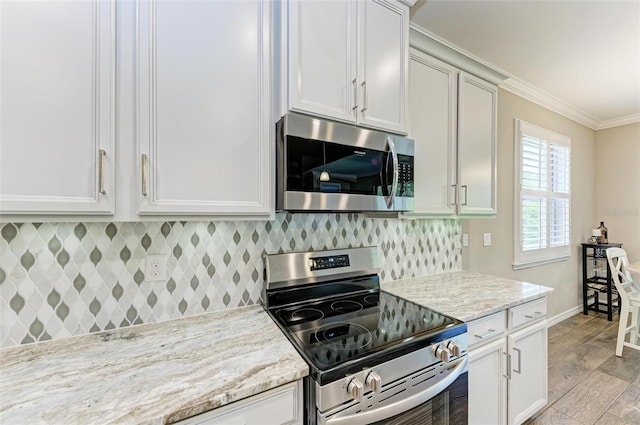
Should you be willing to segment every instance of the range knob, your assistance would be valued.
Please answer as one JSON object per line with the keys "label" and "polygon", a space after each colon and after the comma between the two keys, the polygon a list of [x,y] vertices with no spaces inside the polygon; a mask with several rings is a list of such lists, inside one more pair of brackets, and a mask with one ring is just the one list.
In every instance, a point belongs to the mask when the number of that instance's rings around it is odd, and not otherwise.
{"label": "range knob", "polygon": [[444,362],[449,362],[450,360],[451,352],[445,347],[441,345],[439,345],[435,348],[434,353],[435,357]]}
{"label": "range knob", "polygon": [[447,344],[447,348],[451,353],[452,355],[456,357],[460,357],[462,353],[462,349],[461,349],[460,345],[453,341],[451,341]]}
{"label": "range knob", "polygon": [[382,379],[378,373],[371,371],[367,376],[365,382],[366,386],[374,392],[379,394],[381,392],[382,384]]}
{"label": "range knob", "polygon": [[347,387],[347,391],[353,399],[359,402],[363,401],[364,390],[364,386],[357,378],[353,378],[349,383]]}

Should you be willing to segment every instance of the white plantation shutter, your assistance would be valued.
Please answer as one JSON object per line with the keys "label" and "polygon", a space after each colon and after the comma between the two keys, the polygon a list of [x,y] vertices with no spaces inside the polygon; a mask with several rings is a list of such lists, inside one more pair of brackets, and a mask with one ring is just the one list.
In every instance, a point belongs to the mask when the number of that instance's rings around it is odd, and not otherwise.
{"label": "white plantation shutter", "polygon": [[570,251],[570,139],[520,120],[516,120],[515,155],[515,192],[514,247],[514,269],[528,267],[568,258]]}

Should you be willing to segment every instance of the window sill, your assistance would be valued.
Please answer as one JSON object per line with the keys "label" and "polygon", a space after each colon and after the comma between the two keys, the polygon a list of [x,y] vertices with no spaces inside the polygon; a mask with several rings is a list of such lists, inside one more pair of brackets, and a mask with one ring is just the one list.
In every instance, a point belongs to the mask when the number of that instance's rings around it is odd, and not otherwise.
{"label": "window sill", "polygon": [[570,254],[565,256],[559,257],[523,263],[513,264],[513,270],[520,270],[533,267],[559,262],[568,260],[570,258]]}

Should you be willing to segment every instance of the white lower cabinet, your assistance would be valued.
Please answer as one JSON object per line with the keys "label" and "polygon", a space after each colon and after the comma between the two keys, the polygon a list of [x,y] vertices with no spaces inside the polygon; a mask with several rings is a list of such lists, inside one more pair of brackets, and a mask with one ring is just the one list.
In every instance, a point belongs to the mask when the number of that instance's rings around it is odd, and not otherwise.
{"label": "white lower cabinet", "polygon": [[547,404],[548,394],[547,339],[547,322],[543,321],[533,325],[529,326],[508,336],[508,350],[511,360],[508,391],[508,424],[521,424],[541,408]]}
{"label": "white lower cabinet", "polygon": [[469,424],[500,425],[506,423],[506,412],[507,378],[505,373],[506,367],[506,342],[503,337],[493,342],[469,352]]}
{"label": "white lower cabinet", "polygon": [[179,425],[225,425],[248,424],[275,425],[303,424],[302,399],[302,379],[231,404],[178,422]]}
{"label": "white lower cabinet", "polygon": [[[509,324],[504,311],[468,323],[469,346],[469,425],[520,425],[547,404],[548,377],[547,356],[547,321],[543,320],[546,313],[546,298],[521,305],[509,310]],[[523,323],[519,318],[529,318]]]}

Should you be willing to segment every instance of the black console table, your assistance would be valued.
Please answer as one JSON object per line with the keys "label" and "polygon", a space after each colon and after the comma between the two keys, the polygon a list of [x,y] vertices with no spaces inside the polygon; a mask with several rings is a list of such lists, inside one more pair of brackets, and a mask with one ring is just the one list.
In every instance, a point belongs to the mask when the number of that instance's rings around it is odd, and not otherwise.
{"label": "black console table", "polygon": [[615,243],[602,244],[582,243],[582,250],[583,293],[583,314],[587,315],[588,311],[592,311],[606,313],[609,321],[612,321],[614,308],[617,307],[619,313],[620,305],[617,292],[612,282],[612,275],[608,263],[606,253],[606,249],[612,247],[621,247],[623,244]]}

